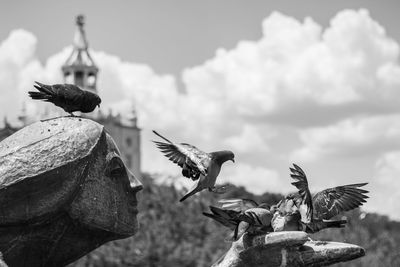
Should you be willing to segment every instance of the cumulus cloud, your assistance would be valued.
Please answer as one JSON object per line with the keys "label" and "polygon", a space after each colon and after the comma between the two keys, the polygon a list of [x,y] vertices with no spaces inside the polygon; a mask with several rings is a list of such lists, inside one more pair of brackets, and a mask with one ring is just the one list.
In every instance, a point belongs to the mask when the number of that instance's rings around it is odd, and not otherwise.
{"label": "cumulus cloud", "polygon": [[15,115],[20,109],[22,104],[23,94],[26,88],[28,77],[33,73],[41,71],[41,65],[36,56],[36,50],[37,40],[33,33],[20,29],[18,30],[13,30],[6,39],[1,42],[0,47],[0,117],[8,116],[10,120],[15,120]]}
{"label": "cumulus cloud", "polygon": [[[347,105],[364,105],[366,109],[371,106],[379,105],[383,108],[397,105],[391,97],[400,93],[394,88],[400,81],[400,76],[393,75],[400,70],[398,65],[399,47],[397,43],[387,36],[383,28],[371,18],[366,10],[355,11],[347,10],[337,14],[331,21],[330,26],[324,30],[310,18],[306,18],[303,23],[277,12],[272,13],[263,23],[263,37],[257,41],[242,41],[232,50],[219,49],[214,57],[203,64],[184,71],[183,78],[190,93],[200,93],[220,100],[224,99],[227,105],[232,105],[240,115],[247,115],[256,117],[279,116],[282,111],[296,117],[297,110],[313,108],[322,111],[312,117],[320,117],[319,124],[324,118],[324,111],[321,106],[333,107],[340,109]],[[302,121],[308,121],[309,117],[302,117]],[[289,115],[280,119],[288,119]]]}
{"label": "cumulus cloud", "polygon": [[256,194],[262,194],[266,192],[286,193],[290,191],[293,191],[293,187],[287,187],[286,184],[287,181],[280,179],[279,175],[276,171],[263,167],[255,167],[251,165],[247,164],[240,163],[233,166],[224,166],[223,173],[220,174],[221,177],[218,179],[222,182],[228,182],[232,183],[236,185],[243,186],[248,190]]}
{"label": "cumulus cloud", "polygon": [[371,192],[371,202],[370,206],[373,211],[380,213],[388,214],[392,218],[400,220],[400,213],[397,205],[400,199],[400,191],[397,189],[400,188],[400,165],[398,164],[400,160],[400,150],[399,150],[386,153],[376,161],[375,168],[375,178],[372,184],[373,188]]}
{"label": "cumulus cloud", "polygon": [[268,138],[274,136],[273,129],[263,134],[259,132],[257,128],[251,125],[244,125],[240,134],[240,135],[231,136],[226,138],[224,144],[229,147],[236,152],[243,153],[261,153],[269,151],[269,148],[266,141],[264,137]]}
{"label": "cumulus cloud", "polygon": [[323,127],[308,128],[300,130],[300,138],[304,146],[296,150],[292,153],[292,158],[299,159],[307,161],[320,159],[325,156],[356,156],[365,153],[375,153],[400,146],[400,141],[398,137],[400,136],[400,114],[393,114],[389,115],[384,115],[350,118],[343,120],[335,124]]}

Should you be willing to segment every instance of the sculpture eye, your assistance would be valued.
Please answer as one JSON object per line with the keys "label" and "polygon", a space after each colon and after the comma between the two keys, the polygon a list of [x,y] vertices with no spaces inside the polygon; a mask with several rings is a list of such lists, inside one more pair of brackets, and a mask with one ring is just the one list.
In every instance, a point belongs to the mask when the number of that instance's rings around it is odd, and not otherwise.
{"label": "sculpture eye", "polygon": [[114,157],[109,161],[108,172],[108,176],[117,176],[122,175],[125,171],[125,167],[122,161],[119,157]]}

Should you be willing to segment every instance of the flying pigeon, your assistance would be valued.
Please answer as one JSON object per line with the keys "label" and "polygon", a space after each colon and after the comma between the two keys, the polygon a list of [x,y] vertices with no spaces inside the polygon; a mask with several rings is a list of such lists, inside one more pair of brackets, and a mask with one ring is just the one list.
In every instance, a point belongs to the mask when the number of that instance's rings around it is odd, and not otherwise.
{"label": "flying pigeon", "polygon": [[[329,220],[333,217],[343,212],[352,210],[364,204],[369,197],[365,194],[370,192],[359,188],[368,184],[368,183],[351,184],[327,189],[317,193],[312,197],[308,187],[308,181],[305,173],[300,167],[293,163],[294,168],[290,168],[291,176],[295,181],[291,183],[298,189],[298,193],[292,194],[286,197],[286,204],[292,201],[292,211],[296,213],[296,209],[300,216],[300,221],[303,226],[303,230],[310,233],[318,232],[322,229],[332,227],[344,227],[346,220]],[[284,207],[289,211],[288,207]]]}
{"label": "flying pigeon", "polygon": [[210,206],[211,213],[202,212],[204,215],[215,220],[233,231],[232,236],[227,240],[231,241],[235,241],[241,237],[246,231],[253,234],[260,233],[272,232],[271,221],[273,213],[270,211],[270,207],[265,203],[258,204],[254,201],[249,199],[223,199],[218,202],[222,203],[222,208]]}
{"label": "flying pigeon", "polygon": [[89,91],[83,90],[76,86],[72,84],[64,84],[46,85],[38,82],[34,82],[37,83],[33,86],[39,91],[29,91],[28,93],[31,98],[37,100],[42,100],[47,102],[51,102],[55,105],[64,109],[68,113],[70,113],[72,117],[75,115],[71,112],[79,111],[84,113],[88,113],[93,111],[96,107],[96,106],[100,107],[101,100],[98,95]]}
{"label": "flying pigeon", "polygon": [[182,202],[189,197],[207,188],[211,192],[221,193],[221,191],[224,187],[215,188],[216,179],[220,172],[222,164],[227,161],[230,160],[234,162],[234,153],[230,151],[219,151],[208,153],[202,151],[192,145],[184,143],[173,143],[161,135],[157,132],[153,130],[154,133],[161,138],[166,141],[166,143],[157,141],[153,141],[156,145],[167,158],[178,165],[182,168],[182,175],[198,182],[179,200]]}

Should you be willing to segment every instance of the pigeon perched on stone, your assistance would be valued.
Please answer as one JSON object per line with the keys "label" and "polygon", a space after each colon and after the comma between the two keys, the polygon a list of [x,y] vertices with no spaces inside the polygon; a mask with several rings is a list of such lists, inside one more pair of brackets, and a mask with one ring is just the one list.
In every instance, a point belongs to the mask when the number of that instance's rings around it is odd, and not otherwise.
{"label": "pigeon perched on stone", "polygon": [[286,195],[286,197],[281,202],[273,216],[271,223],[274,232],[285,231],[303,231],[309,233],[314,233],[326,228],[340,228],[344,227],[347,222],[346,220],[315,220],[311,222],[306,223],[302,221],[302,216],[299,208],[301,201],[301,196],[297,193]]}
{"label": "pigeon perched on stone", "polygon": [[219,174],[223,163],[229,160],[234,161],[234,153],[230,151],[219,151],[208,153],[202,151],[192,145],[184,143],[173,143],[155,131],[153,130],[154,133],[161,138],[166,141],[166,143],[157,141],[153,141],[156,145],[167,158],[178,165],[182,168],[182,175],[197,182],[180,200],[181,202],[200,191],[207,189],[210,191],[220,193],[223,187],[216,188],[215,185],[217,177]]}
{"label": "pigeon perched on stone", "polygon": [[218,201],[223,204],[221,208],[210,206],[211,213],[202,212],[204,215],[215,220],[233,231],[232,236],[227,240],[232,241],[236,241],[246,232],[254,234],[272,232],[271,221],[273,214],[270,209],[270,206],[265,203],[258,204],[257,202],[249,199],[225,199]]}
{"label": "pigeon perched on stone", "polygon": [[92,112],[96,107],[96,106],[100,107],[101,100],[98,95],[89,91],[83,90],[76,86],[72,84],[64,84],[46,85],[38,82],[34,82],[37,83],[33,86],[39,91],[29,91],[29,96],[33,99],[37,100],[41,100],[52,103],[57,106],[63,108],[66,112],[71,114],[71,116],[74,116],[72,112],[81,111],[79,112],[87,113]]}
{"label": "pigeon perched on stone", "polygon": [[344,227],[346,220],[329,220],[340,213],[354,209],[362,205],[366,202],[368,191],[358,188],[369,184],[367,183],[352,184],[326,189],[312,196],[309,190],[307,178],[305,173],[300,167],[293,163],[294,168],[290,168],[291,176],[295,181],[291,183],[298,189],[298,193],[291,194],[287,196],[279,209],[280,213],[292,214],[299,217],[302,226],[302,230],[311,233],[317,232],[325,228],[338,227]]}

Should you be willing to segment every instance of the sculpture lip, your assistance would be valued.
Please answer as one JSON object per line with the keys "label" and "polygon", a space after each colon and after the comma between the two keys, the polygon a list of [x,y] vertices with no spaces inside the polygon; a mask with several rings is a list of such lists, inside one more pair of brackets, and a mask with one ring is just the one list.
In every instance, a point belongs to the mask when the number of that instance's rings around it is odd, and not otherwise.
{"label": "sculpture lip", "polygon": [[134,201],[130,201],[129,204],[129,212],[136,214],[138,213],[138,201],[135,199]]}

